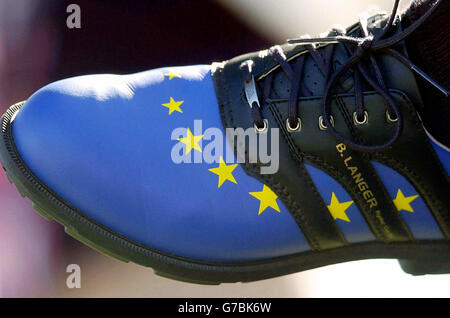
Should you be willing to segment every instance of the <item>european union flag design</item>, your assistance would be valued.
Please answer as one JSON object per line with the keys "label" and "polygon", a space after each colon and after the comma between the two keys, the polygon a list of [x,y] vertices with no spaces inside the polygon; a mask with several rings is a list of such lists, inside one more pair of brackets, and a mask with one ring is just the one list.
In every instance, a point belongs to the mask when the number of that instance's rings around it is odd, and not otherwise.
{"label": "european union flag design", "polygon": [[[24,107],[18,115],[15,124],[18,129],[16,141],[24,160],[43,182],[85,214],[118,233],[160,251],[194,259],[236,262],[278,257],[299,253],[311,249],[289,211],[270,187],[247,175],[238,163],[225,161],[225,152],[233,153],[226,140],[218,108],[209,65],[194,66],[164,68],[128,75],[100,75],[84,76],[56,82],[42,89],[28,101],[27,106],[37,102],[41,107]],[[208,162],[204,157],[212,140],[207,128],[222,132],[224,139],[220,145],[223,154]],[[20,133],[35,125],[36,118],[51,131],[62,131],[64,134],[47,134],[42,130],[33,134],[34,138],[24,137]],[[172,157],[174,146],[183,159],[190,158],[190,161],[175,162]],[[42,149],[59,149],[42,157]],[[83,98],[78,97],[81,90]]]}
{"label": "european union flag design", "polygon": [[380,163],[372,161],[372,164],[380,177],[392,199],[398,211],[407,225],[414,237],[418,239],[442,239],[443,236],[431,213],[423,200],[416,190],[407,179],[394,170]]}
{"label": "european union flag design", "polygon": [[375,238],[355,203],[353,201],[351,197],[339,183],[323,171],[305,163],[305,166],[307,170],[320,193],[332,217],[347,240],[352,243],[362,242],[375,240]]}
{"label": "european union flag design", "polygon": [[[225,163],[224,154],[232,151],[227,143],[223,144],[222,155],[217,162],[186,163],[174,164],[170,158],[170,147],[174,146],[173,142],[166,145],[167,149],[157,154],[162,157],[157,160],[160,166],[157,176],[161,175],[161,196],[165,197],[163,188],[167,188],[162,180],[176,180],[179,186],[175,188],[169,181],[167,192],[171,193],[171,198],[166,197],[164,204],[168,210],[165,217],[169,223],[171,219],[186,218],[183,229],[171,230],[171,236],[177,236],[180,231],[180,242],[174,245],[175,253],[180,254],[192,249],[183,244],[196,244],[203,247],[196,252],[200,254],[192,256],[205,259],[230,261],[256,259],[267,255],[267,249],[272,250],[273,257],[309,250],[309,246],[285,206],[274,192],[266,185],[245,174],[244,170],[236,163]],[[169,96],[169,103],[159,103],[169,109],[169,115],[178,115],[169,120],[165,111],[155,114],[162,136],[165,129],[168,141],[173,129],[180,127],[186,127],[185,135],[176,139],[184,145],[184,155],[199,155],[208,141],[203,132],[210,127],[220,128],[225,136],[218,112],[212,112],[207,108],[216,106],[210,73],[203,67],[201,80],[192,78],[191,72],[195,68],[172,68],[165,72],[166,80],[158,84],[159,90],[154,92],[153,100],[167,101]],[[194,122],[200,120],[203,131],[194,131]],[[237,257],[239,249],[244,251]],[[190,238],[186,241],[182,236]],[[166,236],[162,241],[167,242]],[[171,98],[178,95],[178,99]],[[178,227],[174,221],[173,226]]]}

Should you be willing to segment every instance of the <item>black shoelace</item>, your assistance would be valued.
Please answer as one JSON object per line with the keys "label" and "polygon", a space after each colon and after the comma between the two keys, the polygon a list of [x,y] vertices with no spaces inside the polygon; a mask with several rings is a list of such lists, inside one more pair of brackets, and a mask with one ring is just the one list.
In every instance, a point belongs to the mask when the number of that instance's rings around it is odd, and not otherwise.
{"label": "black shoelace", "polygon": [[[437,83],[415,65],[408,59],[391,47],[406,38],[420,26],[425,20],[429,18],[443,0],[438,0],[430,10],[407,28],[388,37],[395,21],[400,0],[395,0],[391,14],[387,23],[377,37],[368,33],[367,20],[360,20],[360,37],[346,36],[343,31],[334,29],[335,36],[323,38],[300,38],[287,41],[291,44],[304,45],[318,66],[325,79],[325,90],[323,95],[321,125],[339,140],[355,150],[371,152],[383,150],[395,143],[401,134],[403,126],[403,119],[398,107],[391,96],[384,82],[376,56],[382,54],[390,55],[424,78],[448,97],[448,91]],[[386,142],[380,145],[370,146],[355,142],[345,137],[334,128],[334,121],[331,115],[331,104],[333,91],[342,76],[353,69],[356,110],[354,114],[354,123],[359,124],[367,123],[368,115],[364,106],[362,80],[371,86],[383,99],[386,106],[386,117],[388,121],[396,124],[396,130],[393,136]],[[305,54],[299,55],[291,66],[280,46],[270,48],[270,53],[276,59],[282,70],[291,81],[291,87],[288,102],[288,117],[286,121],[287,130],[293,132],[301,129],[301,122],[298,116],[297,104],[300,90],[305,58]],[[264,131],[267,127],[267,123],[262,116],[252,73],[252,60],[242,63],[241,68],[244,72],[245,85],[249,87],[250,94],[246,88],[247,98],[251,107],[256,131]],[[331,74],[331,66],[335,45],[342,43],[351,54],[348,60],[338,69]],[[262,82],[263,100],[268,101],[272,84],[272,74],[269,74]],[[315,44],[325,44],[323,57],[316,49]],[[369,71],[366,65],[372,68],[373,73]]]}

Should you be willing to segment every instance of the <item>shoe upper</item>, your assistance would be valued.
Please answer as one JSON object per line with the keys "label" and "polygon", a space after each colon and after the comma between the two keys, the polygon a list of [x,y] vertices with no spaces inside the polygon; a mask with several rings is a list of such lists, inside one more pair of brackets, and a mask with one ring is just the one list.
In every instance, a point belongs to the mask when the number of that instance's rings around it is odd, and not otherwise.
{"label": "shoe upper", "polygon": [[[23,160],[35,175],[66,202],[97,223],[138,243],[166,253],[188,258],[212,261],[235,262],[278,257],[306,251],[340,247],[353,243],[376,241],[395,242],[450,238],[448,153],[428,137],[416,112],[416,107],[423,107],[413,72],[390,55],[376,55],[384,84],[402,115],[403,126],[395,143],[379,151],[367,152],[354,149],[336,138],[321,121],[324,94],[330,73],[346,63],[352,53],[344,43],[316,46],[313,53],[303,45],[283,45],[275,49],[284,56],[288,66],[303,58],[301,78],[297,78],[269,50],[247,54],[212,66],[205,65],[157,69],[130,75],[93,75],[71,78],[48,85],[34,94],[16,115],[13,124],[14,141]],[[364,84],[361,96],[356,96],[354,71],[350,70],[340,77],[337,90],[332,97],[330,111],[335,129],[345,137],[365,145],[386,143],[396,132],[396,122],[388,120],[383,95]],[[227,129],[245,129],[249,140],[254,138],[258,145],[267,144],[270,149],[279,151],[279,163],[274,173],[260,173],[267,164],[259,154],[253,157],[250,142],[227,139]],[[249,60],[252,65],[252,74],[255,85],[253,97],[258,99],[261,115],[268,125],[266,131],[258,134],[254,129],[254,109],[249,105],[248,92],[241,65]],[[299,82],[298,96],[293,100],[302,128],[294,131],[285,123],[292,110],[291,94],[294,80]],[[386,16],[378,15],[369,19],[368,30],[375,35],[386,22]],[[354,120],[358,98],[362,99],[368,118],[363,124]],[[349,28],[345,34],[356,36],[361,32],[361,24]],[[402,42],[395,45],[395,50],[408,55]],[[270,76],[271,86],[262,85]]]}
{"label": "shoe upper", "polygon": [[[225,164],[235,169],[219,184],[219,175],[209,170],[220,167],[220,158],[210,157],[217,162],[205,162],[202,157],[211,142],[223,129],[220,119],[209,66],[194,66],[158,69],[131,75],[90,75],[67,79],[48,85],[37,92],[27,101],[14,119],[13,130],[16,145],[21,156],[33,173],[46,185],[82,213],[102,225],[139,243],[160,251],[191,258],[215,261],[243,261],[293,254],[310,249],[300,230],[283,203],[279,200],[258,215],[260,201],[249,193],[263,191],[263,183],[246,175],[241,165]],[[186,155],[186,145],[177,140],[187,136],[187,129],[195,136],[204,135]],[[185,155],[176,157],[192,163],[177,162],[172,159],[172,152]]]}

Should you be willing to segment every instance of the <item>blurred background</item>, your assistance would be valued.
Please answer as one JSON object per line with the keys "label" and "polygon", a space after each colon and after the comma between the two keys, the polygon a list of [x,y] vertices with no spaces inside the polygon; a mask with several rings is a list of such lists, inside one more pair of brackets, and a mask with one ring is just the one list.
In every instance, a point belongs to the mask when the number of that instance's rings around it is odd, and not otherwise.
{"label": "blurred background", "polygon": [[[112,0],[0,0],[0,112],[4,112],[9,105],[26,99],[36,90],[48,83],[66,77],[92,73],[130,73],[165,66],[204,64],[224,60],[239,54],[264,48],[302,34],[320,34],[336,24],[345,26],[354,23],[360,11],[374,11],[374,5],[389,12],[394,0],[219,0],[214,1],[186,0],[124,1]],[[0,297],[450,297],[450,275],[413,277],[403,273],[395,260],[374,260],[353,262],[325,267],[283,277],[253,283],[223,284],[219,286],[204,286],[178,282],[156,276],[151,269],[132,264],[125,264],[89,249],[65,234],[61,226],[54,222],[48,222],[32,210],[30,201],[22,199],[1,170],[0,175]],[[81,268],[81,289],[68,289],[66,284],[68,264],[78,264]],[[66,8],[73,2],[81,7],[81,29],[68,29]]]}

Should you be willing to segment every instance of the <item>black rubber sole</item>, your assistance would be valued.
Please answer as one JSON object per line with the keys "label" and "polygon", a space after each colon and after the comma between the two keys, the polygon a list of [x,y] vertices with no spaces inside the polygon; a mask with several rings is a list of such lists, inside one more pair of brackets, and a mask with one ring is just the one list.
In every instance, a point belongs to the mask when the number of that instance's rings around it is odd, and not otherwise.
{"label": "black rubber sole", "polygon": [[156,274],[165,277],[182,281],[203,284],[219,284],[223,282],[247,282],[275,277],[332,264],[356,260],[376,258],[391,258],[400,259],[402,267],[406,272],[413,274],[427,274],[450,273],[450,241],[419,241],[400,243],[385,243],[377,242],[354,244],[339,248],[320,251],[314,251],[272,259],[268,259],[255,262],[237,263],[214,263],[188,259],[150,248],[132,240],[103,226],[76,209],[46,186],[30,171],[21,158],[15,146],[12,125],[15,114],[22,108],[23,102],[11,106],[1,118],[0,155],[0,160],[10,182],[14,184],[22,196],[30,199],[35,210],[48,220],[54,220],[62,225],[67,233],[83,243],[105,254],[125,262],[132,262],[145,266],[153,268]]}

